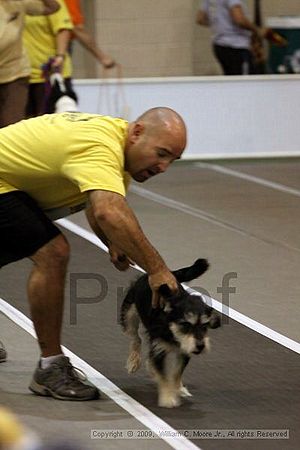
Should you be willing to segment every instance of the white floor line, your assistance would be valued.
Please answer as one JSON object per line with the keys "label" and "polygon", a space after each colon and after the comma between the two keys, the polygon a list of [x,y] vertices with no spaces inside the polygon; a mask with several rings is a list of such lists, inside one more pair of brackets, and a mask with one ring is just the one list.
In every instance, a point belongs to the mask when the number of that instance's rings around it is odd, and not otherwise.
{"label": "white floor line", "polygon": [[[67,229],[77,235],[92,243],[93,244],[108,253],[108,249],[106,245],[104,245],[100,239],[93,233],[67,219],[59,219],[55,221],[57,222],[56,223]],[[132,267],[142,272],[145,272],[140,267],[136,265],[132,265]]]}
{"label": "white floor line", "polygon": [[238,171],[222,166],[214,164],[204,163],[196,163],[194,166],[207,169],[233,176],[242,179],[264,186],[279,191],[300,197],[300,190],[283,185],[279,183],[269,181],[263,178],[258,177],[251,175]]}
{"label": "white floor line", "polygon": [[275,245],[293,251],[300,252],[300,248],[292,246],[283,242],[270,239],[266,237],[262,237],[251,232],[243,229],[235,225],[218,218],[212,214],[197,208],[192,207],[184,203],[179,202],[168,197],[166,197],[135,185],[130,186],[130,192],[131,192],[142,197],[155,202],[173,209],[214,224],[219,227],[226,229],[239,234],[259,241],[269,245]]}
{"label": "white floor line", "polygon": [[198,208],[195,208],[178,201],[169,198],[148,190],[135,185],[130,186],[130,192],[131,192],[142,197],[163,205],[190,215],[194,217],[202,219],[209,222],[226,229],[236,232],[245,236],[249,235],[247,232],[237,227],[219,219],[215,216],[204,211]]}
{"label": "white floor line", "polygon": [[[300,354],[300,343],[297,342],[252,319],[233,309],[227,307],[217,300],[215,299],[203,296],[207,302],[209,304],[218,311],[232,319],[240,323],[262,335],[299,354]],[[100,247],[107,251],[107,249],[95,235],[91,232],[73,223],[67,219],[59,219],[58,223],[65,228],[69,230]],[[193,290],[189,287],[185,285],[186,289],[199,296],[198,292]],[[135,268],[140,271],[144,272],[140,267],[136,265]]]}
{"label": "white floor line", "polygon": [[[176,434],[176,430],[128,395],[98,371],[65,347],[62,348],[64,352],[71,360],[75,366],[85,372],[88,378],[97,388],[138,421],[157,434],[171,447],[177,450],[202,450],[183,436],[171,437],[161,435],[160,432],[172,435]],[[33,326],[32,321],[22,313],[2,299],[0,297],[0,311],[35,338],[36,336]]]}
{"label": "white floor line", "polygon": [[203,296],[208,304],[221,313],[236,321],[250,329],[289,349],[299,354],[300,354],[300,343],[289,338],[262,324],[239,312],[233,309],[223,305],[222,303],[216,300],[209,297]]}

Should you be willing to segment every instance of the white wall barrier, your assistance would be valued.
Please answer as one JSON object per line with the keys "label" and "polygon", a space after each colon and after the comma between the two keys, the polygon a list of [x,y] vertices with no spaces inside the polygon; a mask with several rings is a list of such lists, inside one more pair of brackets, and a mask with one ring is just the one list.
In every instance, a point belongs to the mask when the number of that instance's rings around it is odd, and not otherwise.
{"label": "white wall barrier", "polygon": [[184,157],[188,159],[232,158],[249,157],[300,156],[300,75],[271,76],[229,77],[200,77],[168,78],[124,79],[121,84],[119,80],[76,80],[74,84],[80,100],[80,110],[87,112],[120,116],[132,121],[146,109],[156,106],[168,106],[179,112],[186,121],[188,129],[188,145]]}

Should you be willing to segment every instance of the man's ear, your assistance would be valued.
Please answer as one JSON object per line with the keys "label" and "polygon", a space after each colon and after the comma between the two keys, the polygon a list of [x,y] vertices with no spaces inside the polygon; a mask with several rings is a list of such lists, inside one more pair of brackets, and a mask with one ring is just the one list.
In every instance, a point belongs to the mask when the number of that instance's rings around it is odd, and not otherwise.
{"label": "man's ear", "polygon": [[140,136],[144,132],[144,128],[145,128],[143,123],[141,122],[135,122],[131,131],[131,134],[130,138],[132,143],[135,143]]}

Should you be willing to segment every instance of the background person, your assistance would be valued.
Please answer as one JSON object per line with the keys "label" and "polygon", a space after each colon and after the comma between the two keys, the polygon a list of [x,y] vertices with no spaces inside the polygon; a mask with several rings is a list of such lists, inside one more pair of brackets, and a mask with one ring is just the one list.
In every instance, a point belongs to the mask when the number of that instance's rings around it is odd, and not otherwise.
{"label": "background person", "polygon": [[40,395],[49,395],[62,400],[88,400],[98,398],[99,392],[95,387],[82,383],[61,348],[61,334],[65,280],[70,251],[68,241],[52,221],[86,207],[87,218],[95,234],[108,246],[111,261],[118,270],[126,270],[132,260],[149,274],[149,283],[153,293],[153,305],[157,306],[159,301],[158,288],[166,283],[173,292],[177,289],[177,283],[162,258],[144,234],[133,212],[126,201],[126,191],[131,177],[138,182],[143,182],[156,175],[165,172],[173,161],[180,158],[186,144],[186,129],[182,118],[174,111],[168,108],[155,108],[146,112],[134,122],[91,114],[74,113],[52,114],[22,121],[0,131],[0,267],[28,256],[34,264],[28,282],[28,296],[32,318],[41,352],[41,358],[30,385],[32,391]]}
{"label": "background person", "polygon": [[225,75],[240,75],[255,74],[255,69],[251,47],[252,35],[262,35],[262,31],[248,19],[246,6],[244,0],[201,0],[199,9],[196,20],[198,24],[211,27],[213,35],[212,41],[214,54],[221,66]]}
{"label": "background person", "polygon": [[103,52],[96,43],[93,37],[86,29],[84,25],[84,17],[81,9],[80,0],[64,0],[66,4],[70,14],[74,27],[72,33],[73,37],[75,37],[81,45],[87,49],[103,66],[104,68],[108,69],[114,67],[116,63],[111,56]]}
{"label": "background person", "polygon": [[26,16],[24,34],[24,44],[28,53],[31,66],[29,93],[27,107],[27,117],[34,117],[49,112],[47,102],[47,98],[48,94],[47,89],[49,87],[43,72],[43,66],[52,58],[51,65],[52,70],[61,72],[68,89],[72,90],[71,81],[72,68],[70,55],[68,53],[68,49],[71,33],[73,27],[71,19],[65,4],[63,0],[57,0],[61,8],[54,14],[47,17],[36,17]]}
{"label": "background person", "polygon": [[17,0],[0,0],[0,128],[18,121],[24,118],[28,92],[28,82],[30,71],[30,65],[23,46],[22,35],[24,24],[25,14],[34,15],[46,15],[51,14],[59,9],[59,4],[54,0],[25,0],[21,1]]}

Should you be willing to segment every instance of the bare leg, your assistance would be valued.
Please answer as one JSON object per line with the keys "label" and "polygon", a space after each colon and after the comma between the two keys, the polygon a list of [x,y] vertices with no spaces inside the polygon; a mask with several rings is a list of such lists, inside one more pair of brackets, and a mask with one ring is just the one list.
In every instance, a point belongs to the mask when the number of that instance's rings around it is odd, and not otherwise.
{"label": "bare leg", "polygon": [[36,252],[31,258],[34,263],[34,266],[28,282],[28,295],[31,311],[32,318],[40,347],[42,356],[46,357],[62,353],[60,342],[63,312],[64,294],[65,281],[69,252],[69,246],[63,235],[59,235]]}

